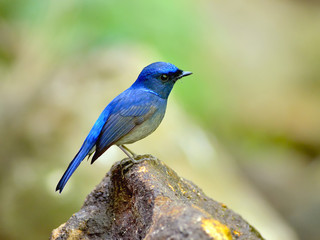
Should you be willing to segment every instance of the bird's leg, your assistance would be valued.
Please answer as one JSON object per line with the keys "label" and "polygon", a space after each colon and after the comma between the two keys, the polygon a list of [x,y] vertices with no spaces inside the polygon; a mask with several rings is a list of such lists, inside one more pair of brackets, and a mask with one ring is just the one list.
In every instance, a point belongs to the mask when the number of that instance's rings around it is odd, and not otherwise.
{"label": "bird's leg", "polygon": [[[129,160],[130,162],[128,163],[127,159],[125,159],[121,161],[121,165],[125,165],[122,169],[122,176],[124,176],[123,172],[135,164],[140,163],[140,162],[146,160],[144,159],[137,159],[139,160],[135,159],[136,156],[138,156],[129,149],[123,145],[118,145],[119,148],[128,156],[130,160]],[[132,156],[129,154],[130,152],[132,155]]]}
{"label": "bird's leg", "polygon": [[[136,163],[136,159],[135,161],[134,157],[136,155],[132,154],[132,152],[130,150],[123,145],[118,145],[119,148],[130,158],[133,163]],[[129,154],[130,152],[132,155],[132,156]]]}
{"label": "bird's leg", "polygon": [[[129,161],[127,161],[128,159],[123,159],[120,164],[121,164],[121,166],[125,165],[126,166],[122,167],[121,172],[122,178],[124,178],[124,171],[129,168],[135,164],[136,160],[134,160],[134,155],[129,149],[122,145],[118,145],[119,148],[127,155],[129,159]],[[133,156],[130,156],[129,152],[133,155]]]}
{"label": "bird's leg", "polygon": [[136,158],[137,154],[136,154],[127,147],[125,145],[121,145],[125,150],[131,153],[134,158]]}

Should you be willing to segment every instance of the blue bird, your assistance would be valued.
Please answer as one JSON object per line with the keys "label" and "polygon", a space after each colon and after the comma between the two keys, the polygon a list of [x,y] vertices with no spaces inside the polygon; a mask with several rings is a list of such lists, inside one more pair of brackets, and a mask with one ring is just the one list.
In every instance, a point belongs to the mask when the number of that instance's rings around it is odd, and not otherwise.
{"label": "blue bird", "polygon": [[145,67],[139,75],[136,81],[126,90],[113,99],[102,112],[89,133],[79,151],[69,165],[61,179],[57,185],[56,190],[61,193],[66,183],[85,157],[94,153],[91,164],[105,152],[111,145],[117,145],[131,160],[133,164],[137,162],[134,158],[135,154],[122,144],[132,143],[144,138],[153,132],[160,124],[165,114],[168,96],[177,80],[193,73],[185,71],[179,69],[174,65],[170,63],[160,62],[156,62]]}

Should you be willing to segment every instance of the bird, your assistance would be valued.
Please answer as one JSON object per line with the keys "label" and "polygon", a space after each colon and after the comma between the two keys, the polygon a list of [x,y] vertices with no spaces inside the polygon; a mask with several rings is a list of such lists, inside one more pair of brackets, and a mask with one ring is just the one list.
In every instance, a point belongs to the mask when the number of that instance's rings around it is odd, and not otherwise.
{"label": "bird", "polygon": [[56,187],[56,191],[62,192],[68,180],[86,156],[90,157],[93,153],[94,154],[91,160],[91,164],[95,162],[107,149],[113,145],[118,146],[129,158],[133,164],[138,162],[134,158],[136,155],[123,144],[130,144],[142,139],[154,132],[161,122],[165,114],[168,98],[171,91],[176,82],[181,78],[192,74],[192,72],[181,70],[171,63],[163,62],[154,62],[147,66],[141,71],[136,80],[130,87],[117,96],[107,105],[98,118],[84,141],[80,149],[69,165]]}

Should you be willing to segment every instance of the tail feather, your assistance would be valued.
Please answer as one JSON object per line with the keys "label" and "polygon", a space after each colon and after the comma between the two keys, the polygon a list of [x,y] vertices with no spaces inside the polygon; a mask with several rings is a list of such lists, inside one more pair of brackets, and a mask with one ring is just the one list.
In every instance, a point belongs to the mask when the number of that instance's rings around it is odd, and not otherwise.
{"label": "tail feather", "polygon": [[82,146],[78,153],[70,163],[67,169],[58,183],[56,187],[56,191],[60,191],[58,192],[61,193],[67,182],[71,176],[80,164],[85,157],[87,156],[90,151],[92,147],[90,148]]}

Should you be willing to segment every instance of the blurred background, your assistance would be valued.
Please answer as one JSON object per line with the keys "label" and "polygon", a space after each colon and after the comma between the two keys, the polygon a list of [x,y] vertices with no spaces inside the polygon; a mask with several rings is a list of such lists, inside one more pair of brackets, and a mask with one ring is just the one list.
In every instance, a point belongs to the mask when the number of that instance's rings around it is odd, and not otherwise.
{"label": "blurred background", "polygon": [[179,175],[192,181],[204,190],[206,194],[237,212],[269,240],[319,239],[320,212],[320,5],[318,1],[281,0],[261,1],[194,1],[100,0],[62,1],[0,0],[0,239],[47,239],[52,230],[64,222],[81,207],[85,197],[100,181],[113,163],[126,157],[118,148],[112,147],[93,165],[84,160],[60,196],[55,190],[55,186],[82,143],[103,108],[119,93],[131,85],[143,67],[155,61],[167,61],[195,74],[177,83],[170,97],[166,117],[156,132],[149,137],[129,147],[137,153],[151,153],[173,168]]}

